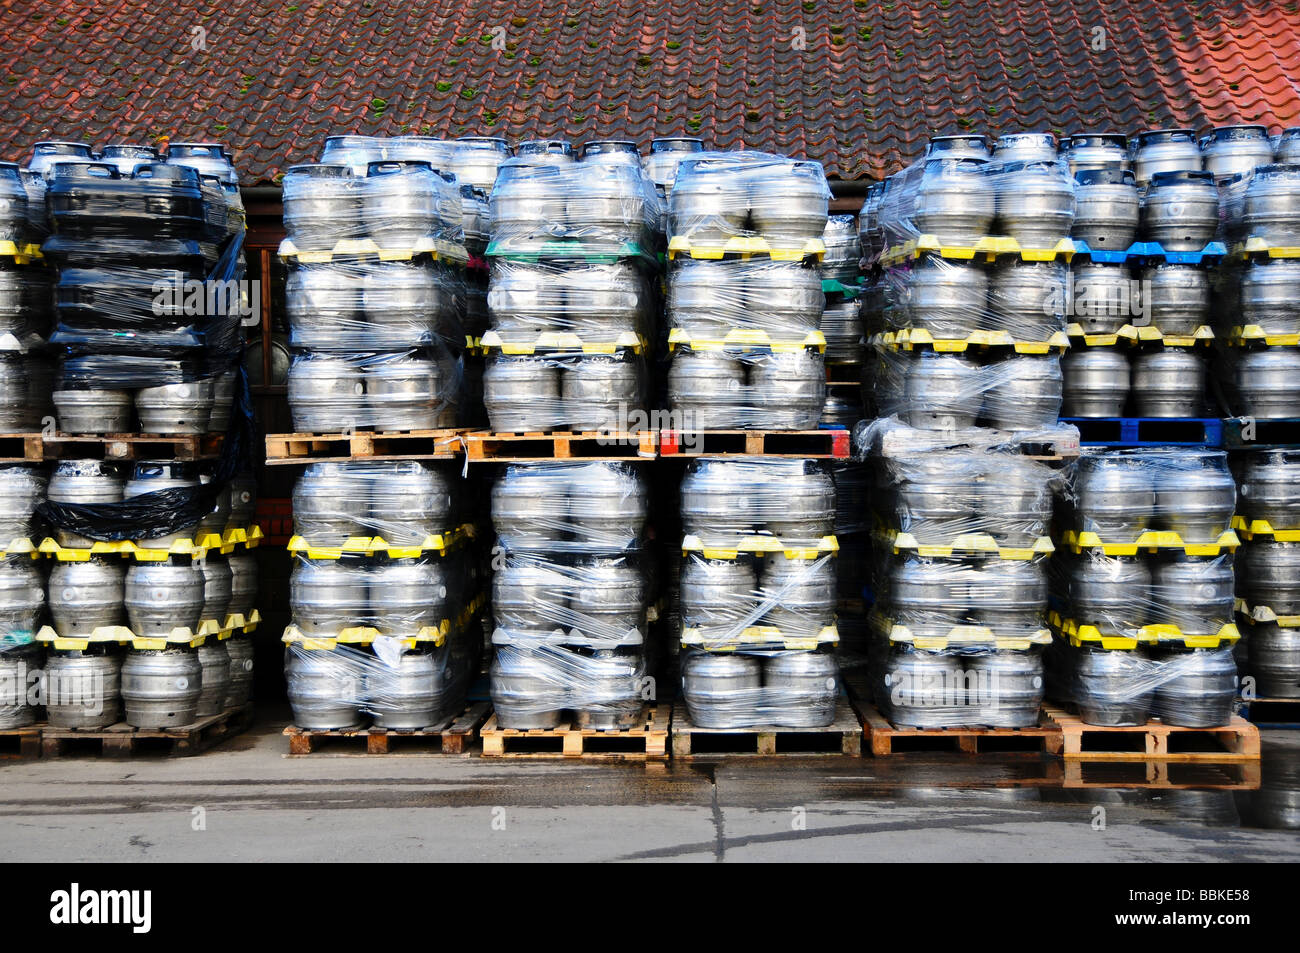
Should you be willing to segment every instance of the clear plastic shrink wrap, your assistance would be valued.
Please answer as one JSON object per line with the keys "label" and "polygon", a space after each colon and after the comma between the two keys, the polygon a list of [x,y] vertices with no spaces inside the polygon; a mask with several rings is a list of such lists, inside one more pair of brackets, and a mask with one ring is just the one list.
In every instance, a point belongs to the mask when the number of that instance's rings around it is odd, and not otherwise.
{"label": "clear plastic shrink wrap", "polygon": [[654,186],[637,163],[594,161],[575,162],[554,151],[524,151],[521,145],[515,156],[500,165],[488,204],[492,252],[530,251],[548,242],[579,241],[587,248],[622,249],[628,245],[630,253],[651,254],[657,246],[662,205]]}
{"label": "clear plastic shrink wrap", "polygon": [[517,464],[506,466],[493,487],[491,503],[492,520],[501,547],[508,552],[545,555],[570,554],[612,554],[640,548],[645,532],[649,498],[645,480],[635,465],[607,462],[564,461],[539,465]]}
{"label": "clear plastic shrink wrap", "polygon": [[1067,324],[1067,296],[1076,289],[1071,285],[1069,267],[1062,261],[1024,261],[1017,257],[1003,257],[995,263],[947,259],[929,255],[887,269],[881,277],[885,324],[888,330],[921,330],[936,339],[965,340],[979,332],[1001,332],[1016,342],[1058,341]]}
{"label": "clear plastic shrink wrap", "polygon": [[679,166],[669,202],[669,236],[692,245],[722,244],[733,238],[759,236],[773,248],[800,249],[812,241],[821,239],[827,223],[827,210],[831,195],[820,163],[757,152],[704,152],[687,157]]}
{"label": "clear plastic shrink wrap", "polygon": [[652,278],[643,265],[634,260],[596,261],[554,259],[521,261],[493,258],[487,300],[490,330],[506,343],[535,341],[542,334],[576,335],[582,342],[607,343],[648,341],[654,337],[658,304]]}
{"label": "clear plastic shrink wrap", "polygon": [[612,556],[578,556],[561,558],[524,554],[508,554],[497,560],[492,582],[492,606],[499,640],[543,640],[602,648],[641,644],[645,642],[650,583],[646,566],[635,554]]}
{"label": "clear plastic shrink wrap", "polygon": [[731,349],[717,350],[695,350],[683,347],[674,352],[667,374],[667,393],[670,410],[680,418],[680,427],[685,430],[740,429],[802,430],[816,427],[826,398],[824,355],[808,349],[779,351]]}
{"label": "clear plastic shrink wrap", "polygon": [[983,357],[973,353],[938,353],[927,350],[908,351],[877,347],[867,355],[875,403],[883,417],[898,417],[911,426],[924,429],[950,431],[981,425],[1000,430],[1037,430],[1055,425],[1062,404],[1063,382],[1060,357],[1056,354],[999,356],[995,351]]}
{"label": "clear plastic shrink wrap", "polygon": [[411,650],[395,639],[378,638],[368,647],[339,644],[331,649],[315,649],[295,641],[286,646],[284,667],[295,726],[312,731],[359,727],[369,721],[382,728],[409,729],[431,727],[461,712],[469,685],[477,674],[481,640],[466,636],[450,638],[441,646]]}
{"label": "clear plastic shrink wrap", "polygon": [[747,536],[771,537],[774,542],[799,545],[818,544],[833,533],[836,515],[834,482],[821,461],[772,458],[701,458],[691,461],[681,485],[681,521],[684,534],[699,537],[705,546],[728,548]]}
{"label": "clear plastic shrink wrap", "polygon": [[1064,499],[1069,515],[1068,526],[1077,533],[1096,533],[1101,542],[1135,542],[1146,530],[1176,532],[1183,543],[1213,543],[1230,530],[1236,502],[1236,488],[1224,451],[1169,447],[1120,450],[1087,449],[1069,469],[1069,479]]}
{"label": "clear plastic shrink wrap", "polygon": [[681,661],[681,690],[693,725],[705,728],[737,728],[772,725],[783,727],[823,727],[833,723],[840,689],[839,668],[834,654],[829,651],[746,651],[715,653],[693,649],[683,649]]}
{"label": "clear plastic shrink wrap", "polygon": [[397,431],[448,428],[456,425],[456,408],[461,394],[461,368],[456,358],[443,347],[358,352],[296,351],[290,363],[288,379],[288,397],[294,430],[304,432],[335,432],[355,430]]}
{"label": "clear plastic shrink wrap", "polygon": [[876,467],[877,486],[874,498],[877,510],[888,529],[909,535],[920,545],[951,545],[964,536],[988,536],[1000,547],[1031,547],[1048,536],[1054,500],[1061,476],[1048,465],[1018,453],[959,447],[880,458]]}
{"label": "clear plastic shrink wrap", "polygon": [[921,728],[962,727],[1029,727],[1037,724],[1044,691],[1043,655],[1040,646],[1011,650],[985,645],[973,644],[955,648],[927,649],[904,645],[886,651],[873,693],[884,714],[894,725]]}
{"label": "clear plastic shrink wrap", "polygon": [[310,547],[339,548],[355,537],[379,537],[392,546],[421,546],[431,536],[449,533],[457,527],[459,510],[455,498],[456,479],[441,468],[416,461],[354,461],[313,463],[302,472],[293,492],[294,531]]}
{"label": "clear plastic shrink wrap", "polygon": [[285,175],[283,186],[286,230],[297,252],[343,251],[339,243],[369,241],[382,249],[419,249],[428,243],[442,242],[455,247],[464,245],[461,187],[453,174],[434,168],[427,160],[405,159],[369,162],[361,174],[351,166],[325,163],[292,166]]}
{"label": "clear plastic shrink wrap", "polygon": [[408,261],[357,260],[299,265],[291,269],[285,285],[286,311],[290,332],[289,342],[293,347],[317,351],[379,351],[436,345],[453,351],[463,347],[465,339],[466,290],[463,272],[440,261],[419,258]]}
{"label": "clear plastic shrink wrap", "polygon": [[623,432],[642,430],[648,423],[649,373],[644,355],[622,348],[611,354],[586,354],[579,351],[556,350],[532,355],[508,355],[493,353],[487,358],[482,380],[484,405],[493,432],[527,432],[557,430]]}
{"label": "clear plastic shrink wrap", "polygon": [[743,553],[734,558],[713,558],[701,552],[687,552],[681,567],[679,608],[684,641],[709,650],[725,650],[761,637],[824,640],[835,624],[836,582],[833,554],[790,557],[780,552],[761,554]]}
{"label": "clear plastic shrink wrap", "polygon": [[925,157],[889,179],[884,186],[875,216],[882,249],[887,250],[930,235],[942,246],[969,246],[990,235],[1014,238],[1022,248],[1050,249],[1069,236],[1074,221],[1076,184],[1067,161],[1056,157],[1054,141],[1050,150],[1037,157],[1020,158],[1009,152],[995,153],[991,160],[973,157]]}
{"label": "clear plastic shrink wrap", "polygon": [[731,330],[764,332],[773,343],[800,343],[819,330],[825,304],[820,268],[803,262],[760,259],[711,261],[686,258],[676,261],[669,272],[668,309],[669,327],[691,341],[723,341]]}
{"label": "clear plastic shrink wrap", "polygon": [[380,636],[430,639],[438,630],[445,634],[464,609],[469,596],[463,560],[432,557],[381,559],[373,558],[313,559],[299,555],[292,571],[290,605],[293,623],[301,634],[308,637],[335,638],[352,629],[374,629]]}

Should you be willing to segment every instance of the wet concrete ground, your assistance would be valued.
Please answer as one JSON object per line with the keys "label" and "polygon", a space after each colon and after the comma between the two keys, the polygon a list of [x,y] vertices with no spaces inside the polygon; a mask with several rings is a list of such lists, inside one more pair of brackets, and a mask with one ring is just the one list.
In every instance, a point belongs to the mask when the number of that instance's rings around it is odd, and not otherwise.
{"label": "wet concrete ground", "polygon": [[[270,709],[251,732],[194,758],[115,761],[87,758],[7,763],[0,768],[0,856],[9,861],[331,861],[726,860],[1019,861],[1300,861],[1300,731],[1266,731],[1262,788],[1255,792],[1063,788],[1058,762],[936,759],[771,758],[653,765],[509,761],[408,755],[285,758],[287,712]],[[1289,816],[1276,806],[1290,797]]]}

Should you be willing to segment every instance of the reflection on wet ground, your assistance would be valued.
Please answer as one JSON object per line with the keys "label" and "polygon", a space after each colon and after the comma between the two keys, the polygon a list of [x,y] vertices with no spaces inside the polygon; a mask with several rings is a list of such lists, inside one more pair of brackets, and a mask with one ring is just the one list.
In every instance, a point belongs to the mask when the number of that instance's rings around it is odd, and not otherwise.
{"label": "reflection on wet ground", "polygon": [[[428,859],[430,850],[447,859],[655,859],[1099,860],[1219,860],[1294,861],[1300,855],[1300,731],[1263,731],[1263,762],[1248,766],[1145,762],[1076,765],[1057,759],[937,754],[872,757],[820,756],[728,757],[651,764],[410,756],[286,756],[285,717],[272,709],[246,735],[194,758],[115,761],[92,758],[11,762],[0,768],[0,850],[14,857],[99,858],[131,855],[138,838],[150,844],[148,859],[325,859]],[[511,815],[510,839],[489,840],[477,833],[501,809]],[[213,820],[210,837],[189,838],[189,815],[200,804]],[[793,827],[790,819],[805,811],[808,828]]]}

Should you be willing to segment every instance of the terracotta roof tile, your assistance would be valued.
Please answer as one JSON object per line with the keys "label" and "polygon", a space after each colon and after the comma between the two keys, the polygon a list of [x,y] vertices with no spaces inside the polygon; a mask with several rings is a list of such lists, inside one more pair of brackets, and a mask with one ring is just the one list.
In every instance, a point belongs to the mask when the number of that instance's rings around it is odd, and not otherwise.
{"label": "terracotta roof tile", "polygon": [[[5,63],[5,111],[0,117],[0,154],[22,160],[37,139],[155,140],[160,137],[220,139],[232,147],[247,184],[272,181],[291,164],[315,157],[329,133],[540,136],[647,139],[692,132],[723,148],[745,146],[818,158],[832,175],[848,178],[887,175],[918,154],[928,134],[947,131],[1042,128],[1065,132],[1088,128],[1132,131],[1151,126],[1263,122],[1275,130],[1300,123],[1300,8],[1270,0],[1209,0],[1193,5],[1130,0],[998,3],[969,0],[807,0],[711,0],[698,2],[487,0],[393,6],[370,0],[176,0],[162,7],[150,0],[47,0],[39,6],[11,3],[0,10],[0,62]],[[206,50],[191,46],[198,28],[205,31]],[[1097,28],[1104,32],[1105,49],[1094,49]],[[493,49],[494,32],[507,48]]]}

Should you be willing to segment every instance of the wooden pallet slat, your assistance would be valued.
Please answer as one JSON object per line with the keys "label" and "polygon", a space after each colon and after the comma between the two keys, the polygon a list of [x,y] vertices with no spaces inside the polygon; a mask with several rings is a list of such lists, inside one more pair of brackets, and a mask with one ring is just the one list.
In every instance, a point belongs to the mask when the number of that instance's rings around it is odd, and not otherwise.
{"label": "wooden pallet slat", "polygon": [[1077,759],[1064,759],[1063,787],[1067,789],[1106,788],[1185,790],[1257,790],[1261,782],[1261,764],[1257,761],[1214,762],[1157,760],[1126,761]]}
{"label": "wooden pallet slat", "polygon": [[867,735],[872,756],[882,757],[921,752],[947,751],[975,755],[995,754],[999,756],[1024,755],[1035,757],[1060,755],[1062,748],[1062,732],[1042,711],[1037,725],[1023,728],[918,728],[892,725],[873,704],[859,703],[857,709]]}
{"label": "wooden pallet slat", "polygon": [[359,755],[392,755],[429,754],[460,755],[467,754],[490,710],[488,701],[472,702],[457,713],[430,727],[419,729],[388,729],[372,727],[326,730],[303,729],[292,725],[285,728],[282,733],[289,739],[289,756],[301,756],[331,751],[337,755],[343,749],[351,749],[349,753]]}
{"label": "wooden pallet slat", "polygon": [[800,727],[765,725],[742,728],[707,728],[694,725],[684,701],[674,703],[671,729],[673,758],[689,759],[722,756],[761,757],[784,756],[861,756],[863,731],[847,700],[841,697],[832,724],[821,727]]}
{"label": "wooden pallet slat", "polygon": [[669,710],[666,705],[650,705],[644,710],[635,728],[615,730],[583,728],[567,722],[550,729],[513,729],[500,727],[495,712],[481,730],[483,757],[515,759],[572,759],[588,761],[643,761],[660,760],[668,758]]}
{"label": "wooden pallet slat", "polygon": [[189,726],[158,729],[137,729],[123,722],[101,729],[71,729],[43,726],[40,731],[41,755],[46,758],[93,754],[97,751],[103,757],[131,757],[142,753],[148,748],[163,748],[171,757],[192,755],[208,749],[233,736],[244,732],[252,724],[254,709],[252,703],[211,716],[205,716]]}
{"label": "wooden pallet slat", "polygon": [[41,726],[35,725],[18,728],[0,730],[0,760],[22,760],[41,757]]}
{"label": "wooden pallet slat", "polygon": [[559,431],[514,433],[478,431],[465,434],[466,453],[470,461],[514,462],[557,459],[582,460],[637,460],[652,459],[657,456],[658,434],[652,430],[615,434],[590,431],[578,432]]}
{"label": "wooden pallet slat", "polygon": [[265,439],[267,464],[272,465],[306,462],[336,462],[359,458],[380,460],[393,459],[455,459],[462,451],[462,428],[389,432],[356,431],[349,433],[306,433],[268,434]]}
{"label": "wooden pallet slat", "polygon": [[189,461],[214,458],[219,455],[223,434],[180,434],[174,435],[141,433],[93,435],[33,432],[0,434],[0,462],[31,462],[52,461],[68,457],[125,460],[161,458]]}
{"label": "wooden pallet slat", "polygon": [[1257,727],[1235,714],[1227,725],[1213,728],[1194,728],[1170,725],[1153,720],[1144,725],[1115,727],[1087,725],[1077,716],[1058,709],[1049,709],[1048,716],[1062,730],[1064,758],[1092,761],[1139,761],[1150,760],[1214,762],[1259,761],[1261,752],[1259,733]]}
{"label": "wooden pallet slat", "polygon": [[793,431],[755,430],[661,431],[659,441],[661,456],[686,457],[735,455],[832,459],[847,459],[850,451],[850,431],[839,428]]}

